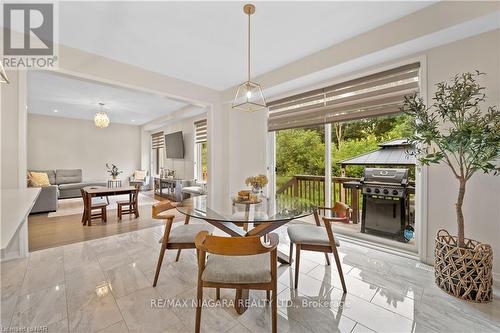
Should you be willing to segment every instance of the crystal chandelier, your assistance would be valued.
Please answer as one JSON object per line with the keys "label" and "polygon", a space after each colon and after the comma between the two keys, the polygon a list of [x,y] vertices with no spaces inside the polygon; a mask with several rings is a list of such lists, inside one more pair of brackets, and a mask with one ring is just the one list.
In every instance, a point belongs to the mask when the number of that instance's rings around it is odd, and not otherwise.
{"label": "crystal chandelier", "polygon": [[250,70],[251,55],[250,50],[250,19],[251,15],[255,13],[255,6],[252,4],[246,4],[243,8],[244,13],[248,15],[248,54],[247,81],[239,85],[235,98],[232,105],[232,108],[237,109],[248,111],[254,111],[262,109],[267,107],[267,106],[261,87],[258,83],[251,81]]}
{"label": "crystal chandelier", "polygon": [[109,126],[110,121],[108,116],[103,110],[104,103],[99,103],[100,107],[100,111],[95,114],[94,119],[95,126],[99,127],[100,128],[105,128]]}

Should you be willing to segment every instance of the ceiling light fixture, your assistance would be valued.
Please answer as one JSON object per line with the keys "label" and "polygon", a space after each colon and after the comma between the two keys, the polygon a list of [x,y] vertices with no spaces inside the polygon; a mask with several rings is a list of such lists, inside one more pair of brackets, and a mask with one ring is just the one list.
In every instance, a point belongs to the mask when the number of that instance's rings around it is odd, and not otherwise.
{"label": "ceiling light fixture", "polygon": [[100,128],[105,128],[109,126],[110,121],[108,116],[103,110],[104,103],[101,102],[99,103],[100,107],[100,111],[95,114],[94,119],[95,126],[96,126]]}
{"label": "ceiling light fixture", "polygon": [[56,109],[53,110],[54,113],[58,113],[58,110]]}
{"label": "ceiling light fixture", "polygon": [[10,83],[8,79],[7,75],[3,66],[3,61],[0,61],[0,83],[5,83],[9,84]]}
{"label": "ceiling light fixture", "polygon": [[250,23],[251,19],[251,15],[255,13],[255,6],[252,4],[246,4],[243,8],[244,13],[248,15],[248,52],[247,81],[239,85],[235,98],[231,108],[238,109],[252,112],[258,110],[268,107],[267,106],[261,87],[258,83],[251,81],[250,68],[251,58],[250,45],[251,27]]}

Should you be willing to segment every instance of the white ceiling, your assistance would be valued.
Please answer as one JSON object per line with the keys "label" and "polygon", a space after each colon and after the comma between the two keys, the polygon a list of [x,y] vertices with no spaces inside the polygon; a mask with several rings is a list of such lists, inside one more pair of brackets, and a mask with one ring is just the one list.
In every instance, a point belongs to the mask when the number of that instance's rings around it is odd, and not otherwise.
{"label": "white ceiling", "polygon": [[99,108],[98,102],[105,103],[104,110],[108,115],[111,122],[135,125],[142,125],[152,120],[169,114],[187,105],[185,103],[149,94],[103,84],[45,71],[28,71],[28,113],[91,120]]}
{"label": "white ceiling", "polygon": [[[246,79],[246,34],[247,22],[242,10],[242,2],[59,2],[59,35],[60,43],[148,69],[157,72],[219,90],[226,89]],[[434,2],[402,1],[380,2],[376,1],[358,2],[256,2],[256,13],[252,19],[252,75],[262,74],[325,48],[431,5]]]}

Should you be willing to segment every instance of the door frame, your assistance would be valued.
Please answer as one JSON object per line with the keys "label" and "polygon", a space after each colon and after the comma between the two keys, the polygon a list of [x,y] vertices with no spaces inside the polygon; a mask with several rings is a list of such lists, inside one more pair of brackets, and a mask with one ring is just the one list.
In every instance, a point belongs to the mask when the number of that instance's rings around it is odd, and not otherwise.
{"label": "door frame", "polygon": [[[416,190],[415,197],[415,225],[417,232],[415,236],[417,252],[418,257],[422,262],[429,263],[428,256],[428,209],[428,167],[417,163],[415,167],[416,168],[415,177]],[[362,76],[371,74],[377,71],[381,71],[389,68],[393,68],[416,62],[420,62],[419,77],[419,86],[420,96],[428,106],[427,81],[427,60],[425,55],[420,56],[408,58],[402,61],[393,63],[385,66],[381,66],[376,70],[372,70],[355,76]],[[268,146],[267,167],[270,186],[268,188],[269,198],[275,198],[276,194],[276,135],[274,130],[268,133]],[[325,143],[325,176],[328,174],[326,164],[327,160],[331,161],[331,140],[330,141],[329,149],[327,149]],[[325,126],[325,141],[327,138],[327,129]],[[330,126],[330,139],[331,139],[331,124],[327,124]],[[331,177],[331,163],[330,165],[330,179]],[[325,195],[327,190],[325,187]],[[358,241],[364,242],[362,239]]]}

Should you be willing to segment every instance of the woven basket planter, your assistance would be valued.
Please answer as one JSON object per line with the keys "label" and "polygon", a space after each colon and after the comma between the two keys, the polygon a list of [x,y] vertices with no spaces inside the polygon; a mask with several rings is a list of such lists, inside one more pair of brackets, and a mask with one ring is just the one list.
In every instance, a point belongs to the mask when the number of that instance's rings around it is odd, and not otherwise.
{"label": "woven basket planter", "polygon": [[475,302],[483,303],[492,301],[492,265],[493,255],[491,246],[487,244],[482,244],[476,241],[469,239],[465,239],[465,248],[458,247],[458,242],[457,237],[451,235],[445,230],[442,229],[438,231],[435,241],[435,280],[437,285],[444,291],[458,298]]}

